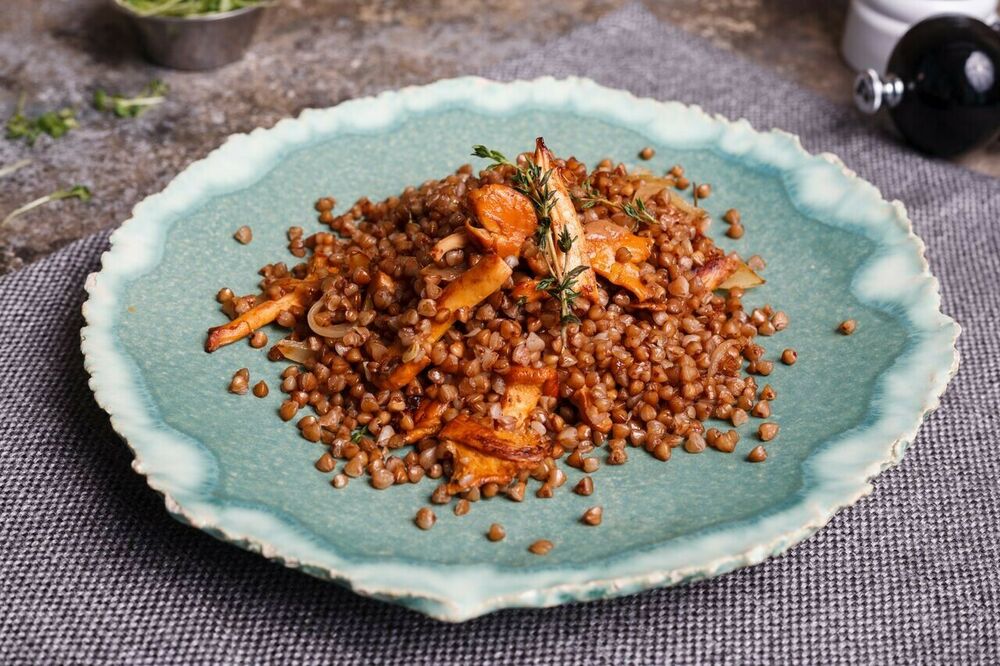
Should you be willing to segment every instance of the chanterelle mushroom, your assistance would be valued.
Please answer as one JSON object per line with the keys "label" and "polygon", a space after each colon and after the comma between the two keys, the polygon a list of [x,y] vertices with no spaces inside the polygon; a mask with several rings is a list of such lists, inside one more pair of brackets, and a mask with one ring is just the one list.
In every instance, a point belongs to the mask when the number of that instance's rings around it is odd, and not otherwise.
{"label": "chanterelle mushroom", "polygon": [[527,238],[536,232],[538,221],[533,205],[527,197],[509,186],[498,183],[493,183],[469,191],[469,201],[480,226],[475,226],[469,220],[466,224],[466,231],[473,238],[487,251],[494,252],[503,258],[516,257],[519,253],[522,245]]}
{"label": "chanterelle mushroom", "polygon": [[[638,265],[650,257],[652,239],[635,235],[625,228],[606,220],[600,220],[590,223],[584,228],[592,269],[609,281],[630,290],[641,301],[653,296],[653,291],[642,282]],[[618,261],[617,256],[621,249],[627,250],[629,256],[626,261]]]}
{"label": "chanterelle mushroom", "polygon": [[506,485],[521,471],[530,470],[548,456],[551,446],[525,424],[542,395],[556,396],[557,392],[556,370],[552,367],[534,368],[514,366],[505,375],[506,389],[501,405],[502,419],[509,421],[510,430],[497,428],[466,415],[460,415],[447,424],[438,435],[452,459],[452,476],[447,489],[453,494],[491,482]]}
{"label": "chanterelle mushroom", "polygon": [[314,293],[318,290],[319,284],[317,280],[295,280],[288,283],[291,290],[278,298],[262,302],[226,324],[209,329],[204,348],[208,352],[213,352],[223,346],[230,344],[248,336],[258,329],[273,322],[281,312],[296,306],[303,307],[309,304]]}

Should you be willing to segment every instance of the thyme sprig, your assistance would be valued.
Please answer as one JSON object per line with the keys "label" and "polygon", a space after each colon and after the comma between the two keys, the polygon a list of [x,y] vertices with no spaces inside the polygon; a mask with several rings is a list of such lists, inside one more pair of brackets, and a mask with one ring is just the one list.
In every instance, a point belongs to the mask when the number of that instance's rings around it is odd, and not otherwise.
{"label": "thyme sprig", "polygon": [[[523,167],[513,163],[501,153],[481,145],[474,145],[473,155],[494,162],[488,168],[496,168],[502,165],[512,166],[515,170],[512,180],[514,187],[532,202],[538,218],[536,241],[549,273],[548,277],[542,279],[537,287],[557,299],[560,305],[560,319],[563,325],[580,321],[572,312],[573,303],[580,293],[575,290],[578,276],[588,267],[580,266],[567,272],[568,254],[577,239],[564,228],[557,237],[552,228],[551,212],[556,200],[556,193],[551,184],[552,169],[543,171],[540,166],[529,160]],[[564,254],[561,263],[556,252],[556,247]]]}
{"label": "thyme sprig", "polygon": [[655,217],[651,214],[645,205],[644,201],[637,197],[631,201],[623,202],[620,207],[623,213],[640,223],[659,224]]}
{"label": "thyme sprig", "polygon": [[659,221],[655,218],[645,205],[644,201],[637,196],[630,200],[626,200],[619,203],[614,202],[602,196],[593,186],[588,178],[582,185],[584,195],[576,199],[581,208],[585,210],[600,204],[619,210],[638,223],[658,225]]}
{"label": "thyme sprig", "polygon": [[535,288],[546,292],[561,303],[562,307],[560,321],[563,326],[572,323],[580,323],[579,318],[571,311],[580,293],[576,288],[578,277],[589,268],[585,265],[580,265],[570,270],[563,275],[561,280],[552,275],[542,279]]}
{"label": "thyme sprig", "polygon": [[359,444],[362,440],[371,438],[371,434],[367,426],[368,425],[358,425],[351,431],[350,440],[355,444]]}
{"label": "thyme sprig", "polygon": [[576,199],[581,208],[585,210],[592,208],[596,205],[601,204],[616,208],[619,206],[601,195],[591,182],[588,177],[581,185],[585,195]]}

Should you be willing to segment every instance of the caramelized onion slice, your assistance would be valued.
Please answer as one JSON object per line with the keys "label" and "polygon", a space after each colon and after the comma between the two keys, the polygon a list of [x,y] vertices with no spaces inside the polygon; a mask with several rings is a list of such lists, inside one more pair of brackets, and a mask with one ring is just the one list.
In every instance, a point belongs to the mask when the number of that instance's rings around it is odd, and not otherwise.
{"label": "caramelized onion slice", "polygon": [[335,339],[340,339],[354,328],[355,324],[345,323],[326,325],[320,325],[315,320],[315,316],[323,306],[323,298],[315,302],[310,308],[307,315],[307,322],[311,330],[318,335],[328,338]]}
{"label": "caramelized onion slice", "polygon": [[765,280],[761,277],[746,264],[742,261],[738,259],[738,265],[735,271],[725,280],[720,284],[718,288],[723,289],[731,289],[735,287],[746,289],[755,287],[764,284]]}
{"label": "caramelized onion slice", "polygon": [[280,351],[284,358],[298,363],[305,364],[316,359],[317,353],[310,348],[305,342],[296,341],[286,338],[275,344],[276,348]]}
{"label": "caramelized onion slice", "polygon": [[759,276],[734,254],[723,257],[718,257],[707,262],[695,271],[695,276],[700,279],[704,287],[710,291],[717,289],[729,289],[736,287],[747,289],[764,284],[764,279]]}

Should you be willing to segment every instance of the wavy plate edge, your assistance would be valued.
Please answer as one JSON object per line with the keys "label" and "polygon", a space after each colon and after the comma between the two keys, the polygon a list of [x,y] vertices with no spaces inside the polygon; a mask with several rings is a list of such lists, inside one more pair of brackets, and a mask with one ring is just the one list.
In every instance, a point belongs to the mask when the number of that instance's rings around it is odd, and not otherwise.
{"label": "wavy plate edge", "polygon": [[[777,130],[758,132],[745,120],[732,121],[693,106],[638,97],[579,78],[555,79],[550,77],[504,83],[463,76],[353,100],[324,110],[307,109],[298,118],[280,120],[274,127],[230,136],[221,146],[180,173],[163,191],[144,199],[111,238],[111,249],[102,255],[102,268],[87,277],[81,345],[95,398],[135,456],[132,465],[163,498],[167,509],[178,520],[283,564],[338,583],[358,593],[401,604],[441,620],[459,622],[505,607],[540,607],[615,596],[716,576],[778,555],[824,526],[834,514],[872,492],[871,477],[899,462],[925,416],[935,409],[960,360],[955,344],[961,328],[940,311],[939,287],[924,256],[924,244],[915,234],[901,202],[886,202],[876,187],[858,177],[832,154],[810,155],[796,136]],[[179,477],[173,458],[212,465],[214,460],[150,414],[141,404],[141,382],[126,353],[117,347],[114,330],[124,286],[159,265],[161,242],[173,214],[205,198],[251,185],[290,148],[304,147],[319,135],[331,137],[347,129],[370,131],[386,127],[408,114],[457,104],[482,112],[500,114],[523,107],[573,110],[630,128],[677,147],[708,148],[779,170],[795,206],[824,212],[825,224],[842,216],[836,208],[848,196],[868,200],[871,215],[842,224],[875,239],[881,253],[865,262],[854,277],[853,290],[864,301],[898,304],[921,340],[879,378],[879,399],[890,404],[866,430],[829,443],[805,463],[813,482],[803,500],[749,527],[734,527],[679,547],[668,542],[646,553],[623,556],[606,576],[572,576],[559,567],[532,574],[528,583],[507,593],[487,593],[455,582],[497,573],[487,565],[463,567],[456,576],[428,576],[417,585],[406,581],[409,566],[389,577],[372,569],[346,569],[338,556],[264,510],[227,507],[196,479]],[[709,545],[717,551],[713,557],[693,566],[684,555]],[[914,382],[906,371],[923,367],[924,380]],[[822,178],[825,186],[806,191],[811,180]],[[423,574],[434,567],[413,566]]]}

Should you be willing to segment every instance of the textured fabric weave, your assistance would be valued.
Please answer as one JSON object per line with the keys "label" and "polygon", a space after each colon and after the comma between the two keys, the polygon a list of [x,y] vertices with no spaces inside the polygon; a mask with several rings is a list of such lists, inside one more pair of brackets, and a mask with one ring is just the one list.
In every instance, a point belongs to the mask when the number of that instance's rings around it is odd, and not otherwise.
{"label": "textured fabric weave", "polygon": [[89,393],[78,347],[83,279],[98,267],[107,234],[85,239],[0,281],[0,663],[276,663],[461,664],[484,663],[997,663],[1000,659],[1000,466],[998,462],[1000,387],[1000,290],[993,283],[1000,272],[1000,185],[997,181],[917,156],[861,125],[853,113],[818,99],[758,67],[659,24],[645,10],[631,6],[532,57],[486,74],[501,78],[578,74],[639,94],[699,104],[710,111],[798,133],[811,151],[832,151],[891,198],[905,200],[943,289],[944,309],[963,325],[963,368],[900,466],[878,477],[874,494],[835,517],[828,527],[784,556],[712,581],[610,601],[539,610],[504,611],[461,625],[445,625],[390,605],[368,600],[212,539],[169,518],[160,500],[130,468],[130,455]]}

